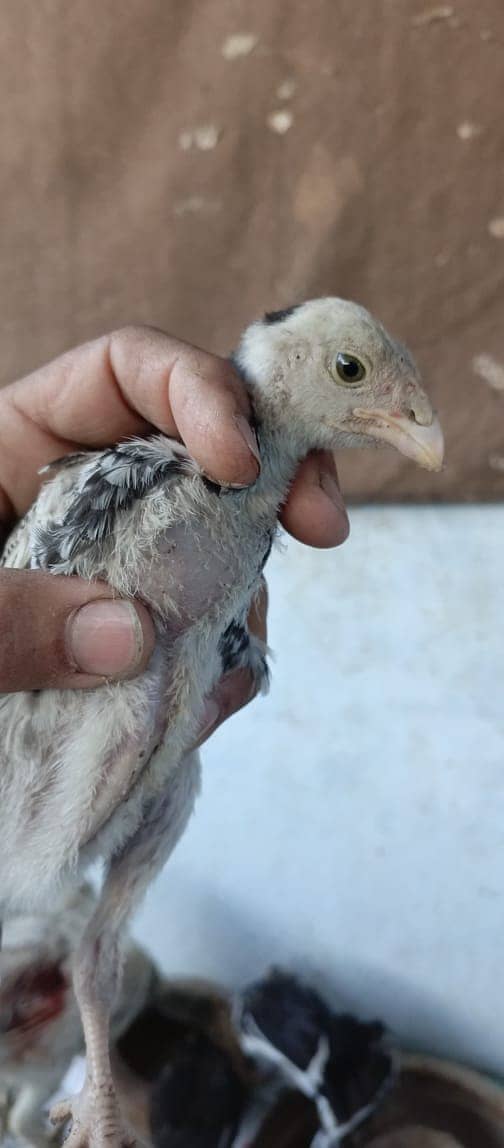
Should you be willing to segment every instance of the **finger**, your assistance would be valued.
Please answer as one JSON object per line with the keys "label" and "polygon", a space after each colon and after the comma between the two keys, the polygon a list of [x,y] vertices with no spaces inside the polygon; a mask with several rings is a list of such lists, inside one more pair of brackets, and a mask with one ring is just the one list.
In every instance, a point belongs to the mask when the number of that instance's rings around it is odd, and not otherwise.
{"label": "finger", "polygon": [[255,596],[250,607],[248,617],[248,626],[249,632],[266,644],[267,640],[267,630],[268,594],[267,583],[263,577],[259,591]]}
{"label": "finger", "polygon": [[[250,422],[250,405],[246,390],[230,363],[150,328],[127,328],[72,350],[31,375],[3,389],[0,396],[1,485],[18,515],[30,505],[40,484],[35,471],[53,459],[74,449],[75,444],[98,448],[153,427],[182,439],[203,470],[218,483],[247,485],[256,479],[259,468],[258,446]],[[25,458],[29,449],[30,467],[19,468],[19,458]]]}
{"label": "finger", "polygon": [[[229,673],[221,678],[216,688],[206,701],[200,734],[196,746],[200,746],[215,730],[224,721],[242,708],[254,698],[258,691],[258,682],[249,670],[241,668]],[[263,578],[259,592],[255,597],[250,608],[248,618],[248,628],[251,634],[266,644],[267,638],[267,619],[268,595],[266,582]]]}
{"label": "finger", "polygon": [[42,572],[10,570],[0,571],[0,692],[49,688],[88,688],[102,684],[106,680],[117,680],[135,676],[146,667],[154,646],[154,628],[148,612],[141,604],[112,598],[112,592],[105,584],[91,584],[74,577],[56,577]]}
{"label": "finger", "polygon": [[335,463],[332,454],[320,451],[311,454],[301,463],[280,516],[281,521],[286,530],[300,541],[313,547],[326,548],[337,546],[345,541],[349,533],[349,520],[339,486]]}
{"label": "finger", "polygon": [[239,668],[228,673],[221,679],[215,690],[205,703],[204,715],[202,721],[202,727],[195,748],[203,744],[222,723],[246,705],[257,695],[257,684],[251,671],[245,668]]}

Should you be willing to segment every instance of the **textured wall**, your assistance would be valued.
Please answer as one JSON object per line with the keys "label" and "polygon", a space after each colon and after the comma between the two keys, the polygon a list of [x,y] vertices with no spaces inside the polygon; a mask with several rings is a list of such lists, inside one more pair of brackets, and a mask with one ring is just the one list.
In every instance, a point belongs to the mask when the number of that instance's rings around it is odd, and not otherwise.
{"label": "textured wall", "polygon": [[4,0],[0,49],[0,301],[3,381],[11,378],[74,343],[123,322],[144,320],[221,351],[230,349],[242,324],[260,311],[320,292],[348,294],[371,306],[417,353],[448,429],[448,466],[442,478],[426,476],[392,454],[349,458],[342,463],[346,492],[378,497],[497,498],[504,492],[504,282],[504,8],[501,0],[456,0],[450,5],[424,0],[260,0],[123,0],[74,0],[69,6],[53,0]]}

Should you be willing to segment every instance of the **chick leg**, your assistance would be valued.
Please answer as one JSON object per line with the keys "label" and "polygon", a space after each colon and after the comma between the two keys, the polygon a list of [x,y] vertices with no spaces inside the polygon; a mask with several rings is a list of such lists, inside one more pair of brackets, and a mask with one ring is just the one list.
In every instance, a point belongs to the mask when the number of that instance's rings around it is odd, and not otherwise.
{"label": "chick leg", "polygon": [[136,832],[111,859],[98,906],[86,929],[74,963],[74,987],[81,1014],[86,1046],[87,1071],[85,1084],[80,1096],[54,1106],[50,1119],[57,1123],[72,1119],[72,1128],[65,1148],[125,1148],[134,1144],[134,1136],[125,1126],[119,1109],[110,1062],[109,1036],[110,1014],[120,977],[120,936],[127,919],[156,873],[162,866],[185,828],[199,786],[199,759],[195,753],[184,759],[170,780],[168,790],[153,801]]}

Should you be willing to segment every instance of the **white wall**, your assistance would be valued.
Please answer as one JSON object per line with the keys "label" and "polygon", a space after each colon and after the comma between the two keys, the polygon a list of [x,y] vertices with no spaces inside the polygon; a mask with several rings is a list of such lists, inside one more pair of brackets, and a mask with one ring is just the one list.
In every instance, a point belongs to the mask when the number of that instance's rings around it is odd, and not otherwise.
{"label": "white wall", "polygon": [[275,553],[268,568],[271,591],[270,641],[277,654],[270,697],[254,704],[220,730],[204,753],[204,790],[186,838],[148,896],[135,929],[169,971],[206,974],[231,984],[258,976],[273,960],[304,970],[363,1015],[380,1014],[406,1041],[504,1071],[504,708],[504,506],[479,508],[380,508],[353,510],[351,540],[339,551],[319,553],[289,542],[287,553]]}

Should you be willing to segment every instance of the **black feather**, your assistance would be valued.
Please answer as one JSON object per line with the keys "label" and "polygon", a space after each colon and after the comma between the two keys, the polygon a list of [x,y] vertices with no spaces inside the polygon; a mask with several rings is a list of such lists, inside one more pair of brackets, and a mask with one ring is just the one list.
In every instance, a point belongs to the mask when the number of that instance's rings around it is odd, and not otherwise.
{"label": "black feather", "polygon": [[[5,542],[4,547],[1,553],[0,562],[0,566],[4,566],[8,564],[9,560],[16,550],[18,545],[18,540],[21,529],[21,524],[16,524],[12,531],[8,536]],[[29,568],[30,562],[28,558],[23,565],[25,569]]]}
{"label": "black feather", "polygon": [[221,636],[219,640],[219,651],[222,661],[222,674],[226,673],[243,663],[242,655],[248,648],[250,644],[250,638],[248,633],[243,624],[237,621],[232,621]]}
{"label": "black feather", "polygon": [[330,1052],[324,1076],[323,1090],[340,1122],[345,1122],[365,1107],[377,1105],[395,1079],[395,1064],[384,1027],[380,1022],[365,1023],[350,1015],[332,1015],[329,1038]]}
{"label": "black feather", "polygon": [[[226,488],[224,488],[218,483],[204,475],[201,475],[201,479],[204,484],[206,489],[211,493],[220,496]],[[226,492],[230,493],[232,492],[228,487]]]}
{"label": "black feather", "polygon": [[34,549],[35,562],[39,567],[48,568],[73,559],[94,544],[102,545],[113,531],[118,514],[128,509],[158,485],[178,476],[194,472],[189,461],[182,454],[171,457],[161,450],[155,455],[140,443],[124,443],[104,452],[98,459],[80,491],[76,494],[63,519],[37,531]]}
{"label": "black feather", "polygon": [[64,469],[66,469],[84,462],[90,457],[91,452],[83,451],[68,454],[55,459],[40,469],[39,474],[45,474]]}
{"label": "black feather", "polygon": [[270,533],[267,546],[263,556],[261,562],[259,569],[259,573],[261,573],[265,566],[270,556],[272,548],[275,535],[275,531],[273,529]]}
{"label": "black feather", "polygon": [[152,1089],[150,1111],[151,1136],[155,1148],[227,1148],[233,1141],[245,1097],[245,1090],[232,1068],[229,1058],[206,1038],[199,1037],[187,1044],[163,1070]]}
{"label": "black feather", "polygon": [[267,978],[250,986],[243,995],[243,1012],[250,1015],[266,1038],[298,1067],[305,1069],[315,1055],[322,1033],[328,1033],[331,1021],[330,1011],[316,992],[291,975],[275,968]]}

